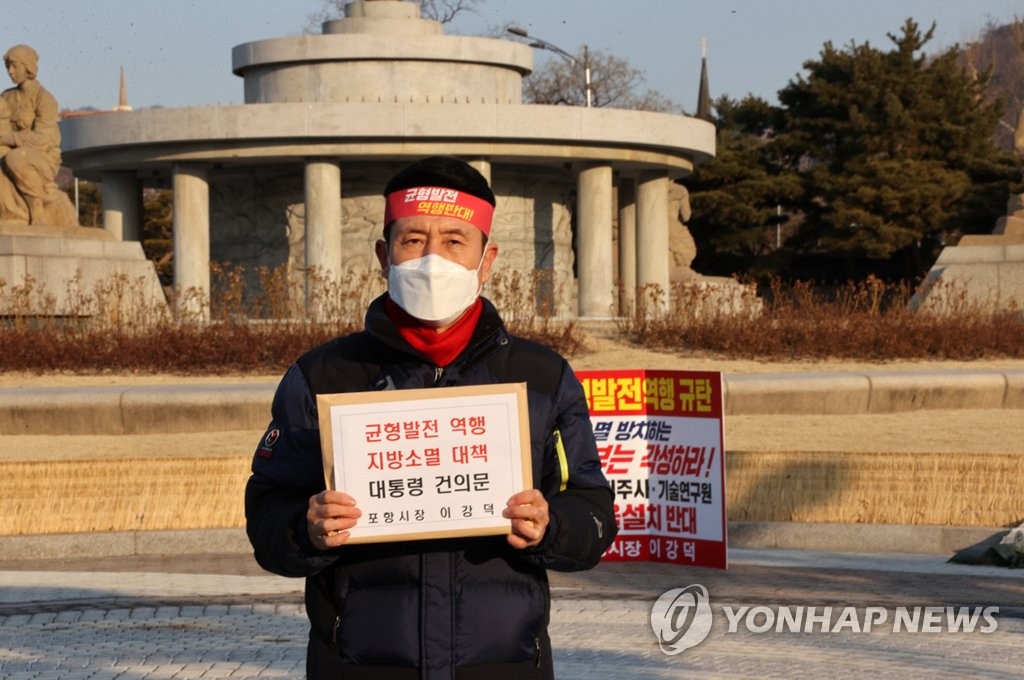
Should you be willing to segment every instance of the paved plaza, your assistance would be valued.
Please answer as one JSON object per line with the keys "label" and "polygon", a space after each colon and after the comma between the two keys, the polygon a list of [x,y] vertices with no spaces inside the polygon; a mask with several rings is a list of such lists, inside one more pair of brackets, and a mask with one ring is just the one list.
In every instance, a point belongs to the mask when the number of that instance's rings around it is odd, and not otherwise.
{"label": "paved plaza", "polygon": [[[773,550],[732,550],[730,570],[722,571],[648,563],[607,563],[583,574],[553,574],[552,634],[557,678],[595,680],[617,678],[780,678],[825,672],[834,677],[1021,677],[1020,650],[1024,632],[1024,573],[1003,568],[951,565],[940,555],[875,555]],[[0,677],[8,679],[302,678],[307,625],[301,602],[301,582],[264,574],[246,556],[224,555],[0,563]],[[738,607],[831,607],[836,614],[846,607],[856,607],[861,619],[866,607],[885,608],[889,621],[866,632],[855,632],[848,626],[840,633],[771,631],[757,634],[764,617],[730,632],[726,606],[734,613]],[[700,644],[670,657],[661,651],[650,625],[650,611],[661,592],[698,583],[709,591],[713,623],[708,637]],[[993,632],[892,632],[891,623],[897,608],[930,607],[1000,607]]]}

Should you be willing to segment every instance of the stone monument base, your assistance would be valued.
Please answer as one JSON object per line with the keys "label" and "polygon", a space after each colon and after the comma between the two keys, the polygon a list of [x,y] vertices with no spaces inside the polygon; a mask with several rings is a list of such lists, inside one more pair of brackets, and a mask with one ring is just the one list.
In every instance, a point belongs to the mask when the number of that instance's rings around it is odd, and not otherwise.
{"label": "stone monument base", "polygon": [[697,275],[695,279],[684,281],[682,286],[673,289],[678,293],[688,296],[684,306],[694,318],[710,318],[722,316],[730,317],[734,316],[755,317],[763,311],[763,301],[757,297],[756,285],[743,284],[731,278],[705,275]]}
{"label": "stone monument base", "polygon": [[168,312],[166,298],[152,262],[146,259],[139,242],[118,240],[103,228],[59,227],[18,223],[0,223],[0,316],[48,316],[108,319],[120,323],[142,323],[163,319]]}
{"label": "stone monument base", "polygon": [[964,235],[958,245],[944,248],[923,282],[920,290],[910,301],[910,308],[947,313],[968,309],[986,312],[1024,310],[1024,212],[1019,212],[999,219],[992,235]]}

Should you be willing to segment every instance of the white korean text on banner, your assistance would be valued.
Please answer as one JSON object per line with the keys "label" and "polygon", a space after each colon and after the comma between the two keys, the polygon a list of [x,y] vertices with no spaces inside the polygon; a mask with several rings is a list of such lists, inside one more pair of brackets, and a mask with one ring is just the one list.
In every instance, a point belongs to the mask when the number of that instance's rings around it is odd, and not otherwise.
{"label": "white korean text on banner", "polygon": [[329,488],[341,489],[354,498],[363,515],[351,532],[350,543],[501,534],[510,532],[510,522],[501,515],[510,496],[532,486],[525,383],[495,385],[318,395],[325,477]]}
{"label": "white korean text on banner", "polygon": [[724,447],[723,442],[723,392],[720,372],[636,370],[577,372],[586,394],[602,468],[615,494],[615,511],[619,534],[602,559],[625,561],[657,561],[722,568],[727,568]]}

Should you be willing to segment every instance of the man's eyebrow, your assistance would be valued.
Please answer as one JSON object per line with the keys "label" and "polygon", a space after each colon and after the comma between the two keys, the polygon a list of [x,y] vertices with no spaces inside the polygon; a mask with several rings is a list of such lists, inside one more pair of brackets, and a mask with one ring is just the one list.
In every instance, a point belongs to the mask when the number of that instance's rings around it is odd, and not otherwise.
{"label": "man's eyebrow", "polygon": [[428,233],[428,230],[426,228],[417,226],[409,226],[404,228],[399,232],[399,236],[404,237],[410,235],[423,235]]}
{"label": "man's eyebrow", "polygon": [[[448,225],[438,228],[437,234],[444,236],[456,235],[467,239],[471,228],[469,225],[465,226],[459,225]],[[413,225],[409,225],[401,230],[397,237],[404,238],[411,236],[429,236],[431,230],[425,226]]]}
{"label": "man's eyebrow", "polygon": [[469,228],[458,225],[452,225],[446,226],[440,228],[440,233],[445,234],[450,234],[454,233],[462,236],[466,236],[469,232]]}

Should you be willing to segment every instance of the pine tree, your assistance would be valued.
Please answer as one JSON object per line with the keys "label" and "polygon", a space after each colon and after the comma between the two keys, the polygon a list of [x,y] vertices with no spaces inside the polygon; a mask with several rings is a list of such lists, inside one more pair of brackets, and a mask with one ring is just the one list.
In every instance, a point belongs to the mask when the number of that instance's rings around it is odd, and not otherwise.
{"label": "pine tree", "polygon": [[705,274],[729,275],[754,272],[759,259],[775,248],[777,212],[781,205],[788,211],[802,191],[800,180],[792,170],[773,162],[767,143],[779,118],[779,109],[756,97],[748,96],[739,103],[722,96],[715,102],[716,158],[700,167],[685,182],[690,193],[693,216],[688,225],[697,245],[697,256],[693,267]]}
{"label": "pine tree", "polygon": [[903,256],[905,276],[918,276],[931,265],[933,245],[965,232],[991,231],[996,217],[1005,212],[1005,201],[1016,175],[1015,163],[992,142],[1003,103],[984,101],[987,73],[972,79],[959,66],[956,46],[930,59],[921,52],[934,33],[934,24],[924,35],[913,20],[907,19],[899,36],[888,34],[894,48],[886,53],[866,43],[840,50],[826,42],[818,60],[804,63],[808,76],[799,76],[779,93],[784,116],[772,149],[792,167],[801,169],[805,189],[799,207],[806,217],[793,244],[806,251],[827,252],[878,261]]}

